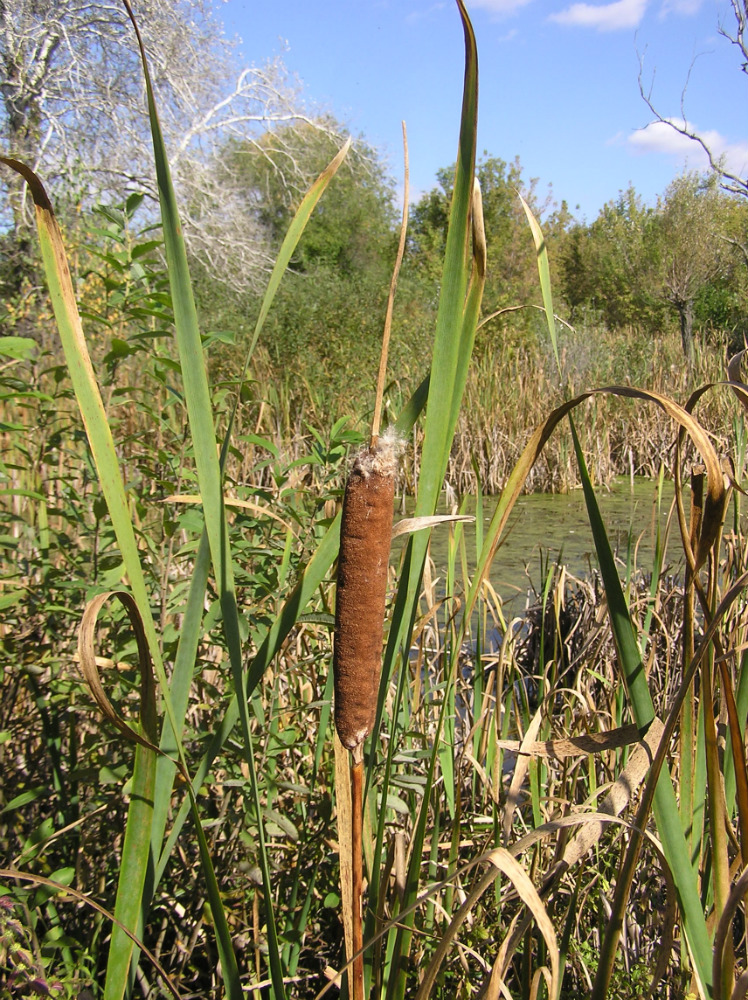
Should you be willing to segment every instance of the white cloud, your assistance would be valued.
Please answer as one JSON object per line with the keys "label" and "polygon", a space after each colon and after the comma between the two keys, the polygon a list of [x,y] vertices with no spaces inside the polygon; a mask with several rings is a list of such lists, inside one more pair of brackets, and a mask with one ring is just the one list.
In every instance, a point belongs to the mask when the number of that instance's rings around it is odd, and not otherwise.
{"label": "white cloud", "polygon": [[[633,133],[627,138],[626,143],[631,151],[638,154],[659,153],[670,155],[698,170],[708,169],[709,165],[707,155],[698,143],[680,134],[666,122],[654,121],[644,128]],[[689,129],[700,135],[716,159],[723,158],[724,167],[731,173],[741,177],[748,177],[748,141],[731,143],[716,130],[707,130],[701,131],[691,123],[687,123]],[[671,119],[674,124],[680,127],[685,126],[683,120]]]}
{"label": "white cloud", "polygon": [[506,16],[514,14],[521,8],[533,1],[531,0],[466,0],[466,4],[469,9],[483,9],[491,13],[501,16]]}
{"label": "white cloud", "polygon": [[649,0],[617,0],[616,2],[601,5],[597,5],[581,2],[575,3],[558,13],[550,15],[550,19],[560,24],[570,26],[592,27],[600,31],[610,31],[637,27],[641,22]]}
{"label": "white cloud", "polygon": [[407,23],[414,24],[424,20],[430,20],[434,14],[440,13],[447,6],[446,2],[436,2],[426,9],[413,11],[407,14],[405,19]]}
{"label": "white cloud", "polygon": [[665,0],[662,4],[660,15],[663,18],[672,12],[682,15],[689,16],[695,15],[702,6],[702,0]]}

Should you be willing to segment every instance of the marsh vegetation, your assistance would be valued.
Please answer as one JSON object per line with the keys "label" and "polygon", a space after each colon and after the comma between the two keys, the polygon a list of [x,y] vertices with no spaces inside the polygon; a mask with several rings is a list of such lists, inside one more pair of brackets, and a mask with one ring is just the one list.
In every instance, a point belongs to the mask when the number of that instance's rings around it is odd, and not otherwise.
{"label": "marsh vegetation", "polygon": [[[384,417],[404,442],[397,489],[414,497],[414,517],[430,517],[442,502],[477,519],[469,536],[461,519],[412,533],[389,568],[381,679],[368,695],[363,753],[364,995],[380,997],[716,998],[742,995],[748,961],[743,902],[748,864],[746,537],[740,515],[748,397],[740,372],[748,208],[704,178],[683,177],[649,210],[627,191],[584,226],[542,200],[516,164],[476,156],[477,49],[461,2],[467,68],[456,165],[413,208],[395,310]],[[219,281],[209,259],[185,242],[146,60],[159,219],[142,193],[56,215],[37,176],[5,158],[35,207],[39,257],[18,217],[5,235],[2,357],[0,650],[1,996],[144,996],[315,997],[348,991],[354,922],[347,902],[350,805],[346,753],[334,739],[332,654],[341,497],[351,458],[368,439],[383,316],[398,235],[388,180],[371,150],[336,142],[336,128],[282,127],[250,145],[232,137],[222,158],[274,260],[262,290]],[[544,561],[526,601],[507,606],[491,583],[490,566],[522,491],[566,491],[581,487],[595,547],[594,572],[572,575],[560,560]],[[621,475],[651,476],[656,517],[646,548],[612,552],[594,489]],[[281,184],[271,156],[290,153],[309,191]],[[682,220],[703,217],[725,237],[710,245]],[[432,559],[430,532],[439,532],[443,555]]]}

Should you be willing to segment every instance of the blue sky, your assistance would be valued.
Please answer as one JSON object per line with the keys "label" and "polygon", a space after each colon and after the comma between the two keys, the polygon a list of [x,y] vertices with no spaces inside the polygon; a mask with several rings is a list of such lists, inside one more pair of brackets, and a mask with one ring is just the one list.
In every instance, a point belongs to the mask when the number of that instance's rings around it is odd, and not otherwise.
{"label": "blue sky", "polygon": [[[704,166],[698,149],[664,126],[646,128],[652,117],[639,93],[640,57],[646,86],[662,115],[679,119],[685,82],[685,115],[742,174],[748,173],[748,78],[740,71],[739,51],[718,33],[720,25],[734,34],[735,20],[730,0],[618,0],[606,3],[565,0],[466,0],[478,41],[480,82],[479,149],[508,161],[519,155],[525,178],[538,178],[541,195],[551,183],[555,201],[565,200],[577,217],[592,220],[602,206],[630,184],[651,204],[678,172]],[[280,54],[289,70],[301,79],[306,101],[334,115],[383,153],[394,176],[401,177],[400,121],[405,119],[409,135],[412,199],[433,186],[436,170],[455,161],[463,67],[463,37],[456,5],[450,0],[328,0],[322,4],[306,0],[224,0],[219,9],[229,35],[239,35],[245,62],[260,63]]]}

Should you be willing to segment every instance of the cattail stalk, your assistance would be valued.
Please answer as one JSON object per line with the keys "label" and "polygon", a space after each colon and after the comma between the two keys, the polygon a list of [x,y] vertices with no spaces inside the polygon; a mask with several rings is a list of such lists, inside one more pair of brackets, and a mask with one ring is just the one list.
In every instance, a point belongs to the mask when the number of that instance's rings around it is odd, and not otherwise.
{"label": "cattail stalk", "polygon": [[346,485],[343,507],[338,574],[334,660],[335,700],[335,723],[342,744],[351,751],[359,746],[371,732],[374,724],[381,666],[385,603],[393,519],[397,442],[385,434],[373,452],[367,449],[357,457]]}
{"label": "cattail stalk", "polygon": [[362,845],[363,809],[363,742],[373,729],[376,715],[381,668],[386,594],[393,519],[395,482],[400,445],[395,435],[389,432],[379,436],[388,349],[395,289],[404,251],[409,199],[407,133],[403,122],[405,165],[403,218],[399,246],[388,298],[370,444],[357,457],[347,481],[343,504],[337,587],[334,656],[335,724],[341,742],[351,753],[351,780],[352,944],[355,957],[349,981],[351,1000],[364,1000],[363,936],[363,876]]}
{"label": "cattail stalk", "polygon": [[351,752],[351,836],[353,963],[350,994],[353,1000],[363,1000],[363,872],[362,849],[363,799],[363,743],[374,727],[380,678],[386,593],[394,507],[394,491],[398,449],[396,440],[386,433],[373,450],[366,449],[357,457],[346,485],[341,526],[341,543],[339,556],[334,657],[335,723],[341,743]]}
{"label": "cattail stalk", "polygon": [[362,844],[363,804],[363,743],[374,727],[380,682],[386,596],[394,507],[394,493],[399,443],[393,435],[385,433],[373,449],[364,449],[355,461],[346,485],[343,505],[338,573],[334,654],[335,724],[341,742],[351,753],[351,794],[352,942],[354,958],[349,990],[352,1000],[363,1000],[363,919],[362,904],[363,882]]}
{"label": "cattail stalk", "polygon": [[363,930],[363,846],[362,841],[363,819],[363,772],[364,768],[362,743],[352,752],[351,775],[351,848],[352,870],[352,948],[354,956],[352,971],[352,987],[349,991],[353,1000],[360,1000],[364,995]]}

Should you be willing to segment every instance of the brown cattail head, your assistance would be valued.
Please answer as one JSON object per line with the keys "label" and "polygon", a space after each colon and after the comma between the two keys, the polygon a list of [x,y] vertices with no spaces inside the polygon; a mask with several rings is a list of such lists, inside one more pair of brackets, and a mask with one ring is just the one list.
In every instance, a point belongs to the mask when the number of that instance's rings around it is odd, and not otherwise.
{"label": "brown cattail head", "polygon": [[367,448],[358,455],[347,481],[343,505],[337,589],[335,643],[334,647],[335,723],[341,741],[348,750],[359,746],[372,730],[375,718],[381,665],[385,605],[393,516],[395,477],[400,444],[394,435],[386,433],[372,450]]}

